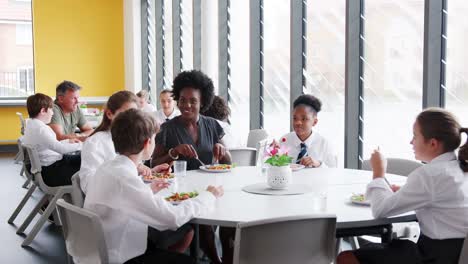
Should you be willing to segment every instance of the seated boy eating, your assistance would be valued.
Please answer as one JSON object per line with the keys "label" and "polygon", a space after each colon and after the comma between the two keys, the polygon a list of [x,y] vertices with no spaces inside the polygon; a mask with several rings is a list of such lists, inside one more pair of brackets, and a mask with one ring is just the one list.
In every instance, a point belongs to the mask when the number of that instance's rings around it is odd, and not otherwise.
{"label": "seated boy eating", "polygon": [[[147,247],[148,225],[159,230],[176,229],[195,217],[213,208],[216,198],[223,195],[223,190],[221,186],[217,187],[209,186],[206,191],[202,191],[197,197],[187,200],[176,206],[168,202],[158,192],[169,185],[162,181],[153,181],[150,185],[146,185],[138,175],[137,167],[142,161],[150,158],[155,146],[155,120],[147,114],[135,109],[129,109],[116,117],[111,126],[112,140],[116,151],[119,155],[114,159],[98,168],[96,174],[100,177],[92,177],[89,185],[84,208],[94,212],[99,216],[102,224],[110,263],[194,263],[193,259],[185,255]],[[84,263],[90,262],[83,259]]]}

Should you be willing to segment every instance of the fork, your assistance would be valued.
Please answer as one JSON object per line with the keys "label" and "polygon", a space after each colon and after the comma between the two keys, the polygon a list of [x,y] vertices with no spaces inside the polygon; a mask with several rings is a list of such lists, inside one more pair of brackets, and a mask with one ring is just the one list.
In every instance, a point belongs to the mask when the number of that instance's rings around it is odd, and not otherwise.
{"label": "fork", "polygon": [[197,157],[194,158],[203,166],[206,167],[206,165]]}

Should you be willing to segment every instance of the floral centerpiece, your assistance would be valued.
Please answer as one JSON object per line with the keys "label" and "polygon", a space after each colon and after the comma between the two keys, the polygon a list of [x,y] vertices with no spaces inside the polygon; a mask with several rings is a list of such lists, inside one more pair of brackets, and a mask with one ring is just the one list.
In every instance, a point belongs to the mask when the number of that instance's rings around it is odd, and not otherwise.
{"label": "floral centerpiece", "polygon": [[[288,149],[283,146],[275,141],[274,140],[266,150],[265,153],[266,158],[265,163],[270,165],[267,172],[267,183],[271,188],[276,189],[285,189],[291,182],[292,171],[290,165],[293,159],[292,157],[288,156]],[[281,141],[281,144],[285,142],[284,137]]]}

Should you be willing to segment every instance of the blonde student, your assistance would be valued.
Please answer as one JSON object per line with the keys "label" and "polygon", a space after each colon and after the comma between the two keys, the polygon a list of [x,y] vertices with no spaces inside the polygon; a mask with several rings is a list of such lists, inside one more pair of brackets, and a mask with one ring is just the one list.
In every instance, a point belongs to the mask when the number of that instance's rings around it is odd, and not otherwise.
{"label": "blonde student", "polygon": [[146,90],[141,90],[141,91],[136,94],[136,95],[138,98],[138,106],[142,111],[151,113],[156,111],[156,108],[150,103],[149,98],[149,92]]}
{"label": "blonde student", "polygon": [[57,186],[70,185],[72,175],[79,170],[81,160],[79,154],[73,154],[71,153],[81,150],[82,144],[78,139],[65,139],[60,141],[56,139],[56,134],[49,125],[53,116],[53,99],[45,94],[37,93],[28,97],[27,102],[27,110],[30,118],[27,121],[24,135],[22,139],[23,143],[35,146],[37,150],[42,167],[42,173],[45,183],[50,186]]}
{"label": "blonde student", "polygon": [[[148,226],[161,230],[176,229],[187,222],[192,218],[207,212],[213,208],[217,197],[219,197],[224,193],[222,187],[208,186],[206,191],[200,191],[199,195],[176,206],[166,201],[160,190],[167,187],[167,183],[160,181],[153,181],[150,185],[146,185],[138,174],[137,169],[138,164],[143,160],[149,159],[154,149],[156,132],[154,119],[147,114],[135,109],[130,109],[116,116],[111,127],[111,134],[115,149],[119,154],[116,158],[102,165],[95,173],[100,177],[92,177],[85,201],[84,208],[95,212],[100,218],[103,227],[110,263],[193,263],[193,259],[185,255],[174,253],[148,246]],[[93,262],[84,256],[83,263]]]}
{"label": "blonde student", "polygon": [[355,251],[342,252],[337,259],[339,264],[348,263],[432,263],[457,264],[462,246],[468,230],[468,142],[459,148],[458,155],[454,152],[460,147],[462,133],[468,133],[468,128],[462,128],[456,118],[448,111],[437,108],[431,108],[419,113],[413,126],[413,138],[411,142],[416,159],[427,164],[412,172],[408,177],[406,184],[394,192],[385,181],[386,162],[382,154],[376,149],[370,158],[373,171],[373,181],[368,184],[366,195],[370,201],[373,215],[377,218],[389,217],[411,211],[415,212],[421,229],[421,233],[417,244],[407,240],[394,240],[388,244],[373,244]]}
{"label": "blonde student", "polygon": [[337,167],[337,157],[330,142],[316,131],[312,129],[318,122],[318,113],[320,112],[322,104],[320,100],[314,96],[310,95],[301,95],[294,101],[293,106],[292,119],[293,131],[281,137],[279,143],[274,143],[280,145],[288,150],[288,155],[292,157],[295,163],[304,165],[307,167]]}
{"label": "blonde student", "polygon": [[[111,160],[117,156],[112,139],[110,131],[110,127],[113,119],[120,113],[129,109],[137,109],[137,96],[129,91],[119,91],[110,96],[105,106],[103,119],[101,123],[88,138],[83,145],[81,166],[79,175],[81,188],[85,194],[87,193],[89,178],[93,176],[98,167],[104,163]],[[139,173],[143,175],[151,175],[151,170],[143,164],[139,164],[137,168]]]}

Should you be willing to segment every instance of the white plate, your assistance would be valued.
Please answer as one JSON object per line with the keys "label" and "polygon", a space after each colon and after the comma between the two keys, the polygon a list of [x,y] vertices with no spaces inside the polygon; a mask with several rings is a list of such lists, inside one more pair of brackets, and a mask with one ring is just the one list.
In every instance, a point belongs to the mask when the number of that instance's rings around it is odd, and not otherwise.
{"label": "white plate", "polygon": [[354,194],[350,197],[350,201],[355,204],[361,205],[370,206],[370,202],[371,201],[367,200],[362,201],[358,200],[352,198],[356,196],[356,194]]}
{"label": "white plate", "polygon": [[229,172],[232,170],[230,169],[220,170],[216,170],[208,169],[207,166],[214,166],[212,165],[207,165],[205,166],[200,166],[199,168],[204,171],[214,173],[220,173]]}
{"label": "white plate", "polygon": [[297,171],[305,168],[305,166],[301,164],[290,164],[290,166],[292,170],[293,171]]}

